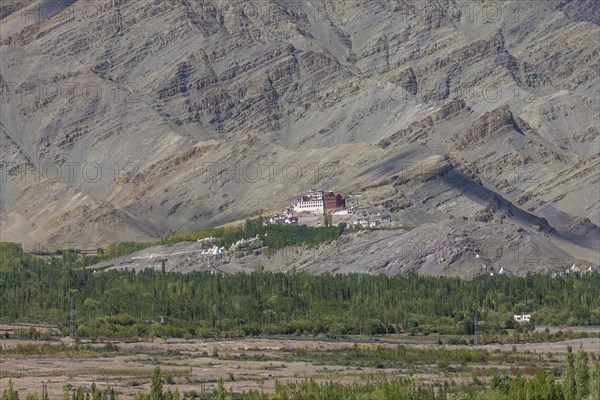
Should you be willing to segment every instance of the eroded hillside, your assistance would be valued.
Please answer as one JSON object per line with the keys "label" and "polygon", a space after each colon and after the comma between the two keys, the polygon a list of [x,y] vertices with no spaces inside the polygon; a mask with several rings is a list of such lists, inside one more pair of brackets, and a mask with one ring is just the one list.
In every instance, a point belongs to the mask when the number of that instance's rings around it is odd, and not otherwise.
{"label": "eroded hillside", "polygon": [[[96,243],[157,238],[169,231],[184,231],[226,223],[263,212],[278,211],[311,187],[331,188],[346,194],[362,188],[365,202],[393,214],[394,219],[415,227],[403,239],[435,249],[452,241],[458,250],[472,241],[536,243],[531,269],[545,269],[550,262],[599,264],[599,102],[600,34],[597,3],[591,0],[522,2],[353,0],[331,1],[204,1],[42,0],[12,3],[2,9],[1,38],[2,127],[1,240],[25,243],[29,247],[42,243]],[[427,254],[390,253],[390,258],[367,257],[368,268],[394,273],[412,270],[442,274],[452,263],[467,271],[482,267],[466,255],[429,263]],[[373,234],[361,237],[362,245],[374,245]],[[358,266],[362,261],[353,256],[343,263]],[[504,259],[497,266],[523,263]]]}

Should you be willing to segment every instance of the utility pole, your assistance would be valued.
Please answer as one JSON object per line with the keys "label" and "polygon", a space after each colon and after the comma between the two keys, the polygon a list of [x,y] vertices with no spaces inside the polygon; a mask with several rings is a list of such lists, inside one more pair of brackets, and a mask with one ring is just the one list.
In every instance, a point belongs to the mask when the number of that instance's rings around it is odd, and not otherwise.
{"label": "utility pole", "polygon": [[74,317],[75,313],[75,307],[73,302],[71,302],[70,307],[70,338],[73,340],[77,339],[76,338],[76,325]]}
{"label": "utility pole", "polygon": [[479,345],[478,326],[479,323],[478,318],[478,309],[476,309],[474,316],[474,345]]}

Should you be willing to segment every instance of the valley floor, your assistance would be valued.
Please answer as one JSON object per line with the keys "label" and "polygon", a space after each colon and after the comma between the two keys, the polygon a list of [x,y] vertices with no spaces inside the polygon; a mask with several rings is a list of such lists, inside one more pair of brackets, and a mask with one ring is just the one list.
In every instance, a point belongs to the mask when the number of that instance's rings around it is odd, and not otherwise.
{"label": "valley floor", "polygon": [[[417,384],[443,386],[446,381],[457,390],[487,383],[495,375],[518,375],[531,376],[539,372],[557,370],[565,361],[568,345],[576,351],[580,346],[594,358],[600,355],[600,338],[578,339],[558,342],[525,343],[516,345],[454,346],[438,345],[432,337],[420,343],[403,336],[387,336],[374,338],[346,338],[334,341],[304,337],[289,337],[202,340],[156,339],[152,341],[100,343],[82,341],[78,345],[63,339],[64,347],[57,341],[49,342],[13,339],[1,339],[4,353],[0,359],[0,387],[6,387],[11,378],[16,390],[23,394],[42,391],[42,383],[46,383],[50,400],[62,398],[65,388],[90,387],[94,382],[101,390],[110,385],[119,395],[119,399],[129,399],[140,393],[149,393],[153,368],[160,366],[166,382],[163,389],[179,390],[183,397],[214,392],[219,379],[223,379],[226,388],[238,392],[262,388],[267,392],[272,391],[276,382],[300,382],[306,379],[313,379],[319,382],[332,381],[347,383],[404,378],[412,378]],[[389,355],[401,351],[406,352],[406,357],[392,362]],[[62,348],[57,352],[48,351],[52,346]],[[459,355],[461,362],[453,361],[453,357]],[[444,361],[442,353],[448,355],[449,361]]]}

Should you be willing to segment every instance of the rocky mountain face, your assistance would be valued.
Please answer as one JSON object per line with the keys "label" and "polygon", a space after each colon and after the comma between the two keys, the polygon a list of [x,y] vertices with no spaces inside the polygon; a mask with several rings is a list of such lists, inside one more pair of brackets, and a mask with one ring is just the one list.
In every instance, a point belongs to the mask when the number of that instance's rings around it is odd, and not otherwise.
{"label": "rocky mountain face", "polygon": [[[347,237],[349,249],[360,244],[386,254],[384,258],[350,254],[340,263],[369,271],[473,274],[483,264],[470,253],[505,247],[504,256],[486,255],[486,267],[544,270],[557,265],[600,265],[599,123],[600,11],[596,1],[414,1],[392,0],[216,1],[36,0],[2,4],[0,31],[1,134],[0,240],[25,243],[26,247],[92,247],[115,241],[149,240],[171,231],[186,231],[225,223],[292,205],[296,196],[315,186],[347,194],[362,188],[362,205],[392,213],[394,219],[415,229],[390,237],[374,233]],[[508,246],[526,249],[528,262],[514,257]],[[329,270],[325,256],[307,270]],[[410,253],[389,250],[396,242],[415,250]],[[447,256],[431,258],[441,246]]]}

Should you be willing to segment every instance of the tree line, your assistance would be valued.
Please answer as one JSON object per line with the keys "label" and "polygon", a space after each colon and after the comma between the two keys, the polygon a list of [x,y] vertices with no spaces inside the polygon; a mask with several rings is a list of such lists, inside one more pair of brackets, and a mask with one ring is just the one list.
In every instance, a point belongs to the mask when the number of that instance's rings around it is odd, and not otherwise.
{"label": "tree line", "polygon": [[[178,337],[200,337],[269,334],[368,334],[372,335],[401,332],[418,334],[473,335],[473,313],[479,308],[479,331],[482,337],[502,333],[515,327],[513,313],[531,313],[534,323],[560,325],[600,325],[600,273],[571,274],[563,276],[533,275],[522,277],[504,275],[484,276],[468,281],[450,277],[399,276],[286,274],[260,271],[248,274],[224,275],[199,272],[185,274],[165,273],[149,269],[138,273],[127,270],[96,272],[77,266],[70,260],[53,258],[48,260],[21,254],[15,259],[8,251],[0,270],[0,319],[7,321],[56,322],[67,335],[69,304],[74,303],[78,335],[84,337],[128,338],[157,336]],[[159,316],[164,317],[164,323],[159,324]]]}

